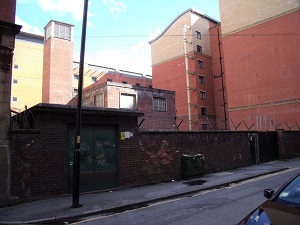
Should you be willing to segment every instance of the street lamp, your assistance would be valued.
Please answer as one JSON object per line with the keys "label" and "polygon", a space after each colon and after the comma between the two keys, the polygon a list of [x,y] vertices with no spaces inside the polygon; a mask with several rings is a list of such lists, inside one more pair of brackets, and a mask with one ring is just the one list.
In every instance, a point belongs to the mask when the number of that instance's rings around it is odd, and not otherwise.
{"label": "street lamp", "polygon": [[80,134],[81,122],[81,116],[82,94],[83,81],[84,65],[85,46],[86,32],[87,17],[88,5],[88,0],[85,0],[84,4],[83,21],[82,29],[81,46],[80,57],[79,72],[78,93],[77,114],[77,123],[76,127],[75,144],[74,154],[73,175],[73,191],[72,208],[78,208],[82,206],[79,204],[80,180],[80,148],[81,138]]}

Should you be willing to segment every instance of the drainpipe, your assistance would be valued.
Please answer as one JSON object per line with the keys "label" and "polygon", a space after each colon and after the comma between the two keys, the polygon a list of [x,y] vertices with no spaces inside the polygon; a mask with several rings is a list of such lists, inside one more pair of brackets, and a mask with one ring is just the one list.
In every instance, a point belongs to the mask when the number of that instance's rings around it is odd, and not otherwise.
{"label": "drainpipe", "polygon": [[184,48],[185,60],[186,74],[187,92],[187,98],[188,116],[189,129],[190,131],[192,130],[191,123],[191,116],[190,99],[190,90],[189,85],[190,87],[189,74],[188,59],[187,44],[186,33],[187,29],[191,29],[192,28],[186,25],[183,25],[184,43]]}

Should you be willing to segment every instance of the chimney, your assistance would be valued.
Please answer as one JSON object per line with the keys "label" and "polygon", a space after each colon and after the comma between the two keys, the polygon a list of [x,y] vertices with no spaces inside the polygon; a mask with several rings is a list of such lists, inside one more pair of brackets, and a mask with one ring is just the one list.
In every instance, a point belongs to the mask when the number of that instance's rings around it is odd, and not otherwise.
{"label": "chimney", "polygon": [[45,103],[62,104],[66,104],[72,97],[72,84],[73,54],[73,25],[51,20],[44,29],[44,45],[43,68],[43,74],[42,97],[42,102]]}

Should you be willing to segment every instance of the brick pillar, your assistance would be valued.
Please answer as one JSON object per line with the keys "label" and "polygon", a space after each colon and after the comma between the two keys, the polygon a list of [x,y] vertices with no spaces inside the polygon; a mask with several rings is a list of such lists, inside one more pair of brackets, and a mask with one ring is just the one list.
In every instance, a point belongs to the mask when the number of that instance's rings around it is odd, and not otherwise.
{"label": "brick pillar", "polygon": [[277,132],[277,143],[278,147],[279,159],[282,160],[286,159],[286,155],[284,143],[284,138],[283,140],[284,134],[284,129],[278,129]]}
{"label": "brick pillar", "polygon": [[72,97],[73,61],[73,25],[51,20],[45,28],[44,56],[43,65],[43,75],[42,98],[42,103],[67,104]]}
{"label": "brick pillar", "polygon": [[[10,110],[11,88],[12,70],[11,72],[12,63],[12,59],[15,39],[15,35],[20,32],[21,26],[8,22],[0,21],[0,207],[8,204],[10,195],[10,177],[11,163],[10,156],[11,152],[10,137],[10,122],[11,114]],[[0,14],[3,12],[0,8]],[[14,3],[11,0],[10,3]]]}

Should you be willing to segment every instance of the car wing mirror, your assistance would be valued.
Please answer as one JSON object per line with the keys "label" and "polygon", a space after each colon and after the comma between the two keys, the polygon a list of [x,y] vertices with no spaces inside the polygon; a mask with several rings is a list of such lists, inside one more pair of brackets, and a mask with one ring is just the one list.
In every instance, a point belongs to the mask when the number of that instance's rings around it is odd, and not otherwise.
{"label": "car wing mirror", "polygon": [[264,196],[268,199],[272,197],[274,193],[274,190],[272,189],[265,189],[264,192]]}

